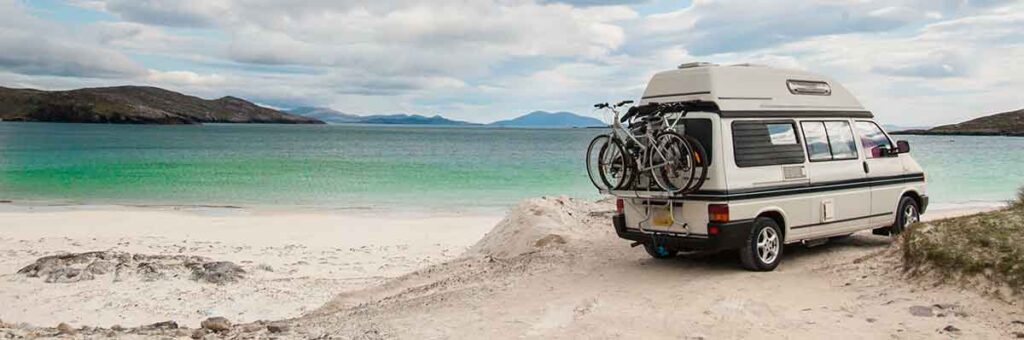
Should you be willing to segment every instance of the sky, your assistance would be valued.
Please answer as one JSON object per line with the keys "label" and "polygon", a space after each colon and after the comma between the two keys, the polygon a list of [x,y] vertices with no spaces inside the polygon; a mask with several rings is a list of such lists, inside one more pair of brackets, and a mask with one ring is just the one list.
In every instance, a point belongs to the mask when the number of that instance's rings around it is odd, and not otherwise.
{"label": "sky", "polygon": [[561,0],[318,0],[296,1],[255,0],[0,0],[0,86],[60,90],[94,86],[151,85],[206,98],[233,95],[276,108],[319,106],[356,114],[410,113],[481,122],[510,118],[533,110],[569,111],[600,118],[592,103],[638,98],[651,75],[686,62],[749,63],[804,70],[827,75],[846,85],[881,122],[909,126],[937,125],[1024,107],[1024,0],[830,0],[775,1]]}

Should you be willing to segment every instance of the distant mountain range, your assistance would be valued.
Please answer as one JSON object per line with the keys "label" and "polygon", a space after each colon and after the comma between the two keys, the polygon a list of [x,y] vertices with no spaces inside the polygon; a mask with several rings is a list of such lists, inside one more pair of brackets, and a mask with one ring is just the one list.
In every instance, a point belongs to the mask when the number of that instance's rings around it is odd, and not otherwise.
{"label": "distant mountain range", "polygon": [[608,125],[601,121],[594,118],[586,117],[568,112],[555,112],[535,111],[516,118],[494,122],[488,125],[500,127],[556,127],[560,128],[583,127],[599,127]]}
{"label": "distant mountain range", "polygon": [[327,108],[301,107],[284,112],[260,106],[240,98],[228,96],[213,100],[209,100],[159,88],[142,86],[120,86],[116,87],[88,88],[65,91],[49,91],[0,87],[0,121],[15,121],[134,124],[259,123],[312,124],[332,123],[337,124],[384,124],[545,128],[601,127],[607,125],[599,120],[567,112],[555,112],[535,111],[516,118],[484,124],[449,119],[439,115],[427,116],[413,114],[361,115],[349,114]]}
{"label": "distant mountain range", "polygon": [[419,115],[398,114],[386,115],[374,115],[364,116],[349,114],[327,108],[311,107],[301,107],[288,111],[291,113],[321,120],[326,122],[338,124],[392,124],[460,126],[479,125],[497,127],[559,128],[584,127],[599,127],[608,125],[599,120],[566,112],[557,112],[553,113],[542,111],[537,111],[512,119],[499,121],[488,124],[480,124],[448,119],[438,115],[430,117]]}
{"label": "distant mountain range", "polygon": [[154,87],[131,86],[88,88],[66,91],[46,91],[31,89],[16,89],[0,87],[0,120],[11,121],[141,124],[246,123],[323,124],[320,120],[291,114],[260,106],[239,98],[228,96],[213,100],[208,100]]}
{"label": "distant mountain range", "polygon": [[1024,136],[1024,109],[1013,111],[994,114],[974,119],[960,123],[940,126],[929,129],[913,129],[893,132],[892,134],[940,135],[990,135],[1013,136]]}
{"label": "distant mountain range", "polygon": [[448,119],[437,115],[430,117],[419,115],[401,114],[379,115],[371,115],[365,116],[349,114],[327,108],[311,107],[300,107],[288,111],[290,113],[320,120],[330,123],[341,124],[386,124],[419,125],[438,125],[451,126],[480,125],[468,122]]}

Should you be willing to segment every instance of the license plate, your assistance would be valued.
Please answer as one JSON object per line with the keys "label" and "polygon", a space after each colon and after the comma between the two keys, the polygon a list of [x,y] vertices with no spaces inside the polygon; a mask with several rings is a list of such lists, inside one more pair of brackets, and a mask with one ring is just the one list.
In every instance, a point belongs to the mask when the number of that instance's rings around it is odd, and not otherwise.
{"label": "license plate", "polygon": [[673,224],[673,220],[671,212],[666,208],[662,208],[658,209],[655,209],[653,213],[652,222],[653,226],[670,226]]}

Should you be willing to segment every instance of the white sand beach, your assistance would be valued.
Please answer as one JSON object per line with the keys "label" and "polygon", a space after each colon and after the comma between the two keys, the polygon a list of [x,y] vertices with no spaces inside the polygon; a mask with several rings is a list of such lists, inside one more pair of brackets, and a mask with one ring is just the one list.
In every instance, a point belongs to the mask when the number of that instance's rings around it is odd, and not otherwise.
{"label": "white sand beach", "polygon": [[[501,216],[442,214],[391,214],[387,217],[358,213],[264,211],[208,208],[58,207],[13,207],[8,205],[0,213],[0,306],[0,321],[51,326],[64,322],[75,325],[110,326],[114,325],[133,326],[170,320],[196,325],[206,317],[217,315],[245,322],[295,317],[319,307],[340,292],[363,287],[456,257],[500,220]],[[236,284],[220,285],[196,282],[188,279],[171,279],[146,282],[135,280],[113,282],[112,275],[75,283],[45,283],[43,278],[30,278],[15,273],[41,256],[107,250],[152,255],[196,255],[239,264],[247,271],[247,278]]]}
{"label": "white sand beach", "polygon": [[[609,202],[597,203],[564,198],[526,200],[504,216],[440,215],[361,216],[316,212],[103,207],[83,209],[6,209],[1,213],[0,320],[8,324],[25,323],[10,334],[51,337],[60,321],[73,326],[105,327],[107,331],[81,331],[80,336],[189,337],[188,329],[109,331],[113,324],[131,327],[169,320],[194,330],[208,316],[225,316],[237,325],[226,337],[343,338],[797,338],[1000,338],[1024,331],[1024,314],[1019,305],[980,295],[974,290],[925,282],[913,282],[901,276],[890,238],[861,233],[837,243],[811,248],[787,247],[786,261],[774,273],[743,272],[729,254],[657,261],[617,238],[607,221],[612,206]],[[54,253],[112,250],[143,254],[189,254],[238,263],[248,272],[240,282],[219,285],[179,278],[150,281],[132,280],[114,282],[109,275],[72,283],[49,283],[14,273],[39,257]],[[928,219],[991,210],[992,206],[930,212]],[[260,319],[288,326],[285,332],[271,335]]]}

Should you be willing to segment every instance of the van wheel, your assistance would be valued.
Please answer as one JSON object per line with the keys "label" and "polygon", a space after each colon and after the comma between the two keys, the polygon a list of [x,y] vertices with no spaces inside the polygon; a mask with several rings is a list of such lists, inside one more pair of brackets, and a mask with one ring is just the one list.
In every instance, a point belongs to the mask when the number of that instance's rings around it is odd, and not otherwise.
{"label": "van wheel", "polygon": [[775,269],[781,261],[784,245],[782,237],[781,229],[773,219],[765,217],[761,217],[754,220],[754,225],[745,243],[744,247],[740,249],[740,257],[743,268],[753,271],[771,271]]}
{"label": "van wheel", "polygon": [[917,203],[913,198],[906,196],[901,198],[900,203],[896,212],[896,218],[894,223],[890,228],[890,235],[897,235],[901,233],[905,230],[912,224],[920,221],[920,210]]}
{"label": "van wheel", "polygon": [[652,257],[656,259],[669,259],[673,258],[678,255],[678,250],[672,249],[662,246],[657,246],[650,244],[644,244],[644,248],[647,253]]}

